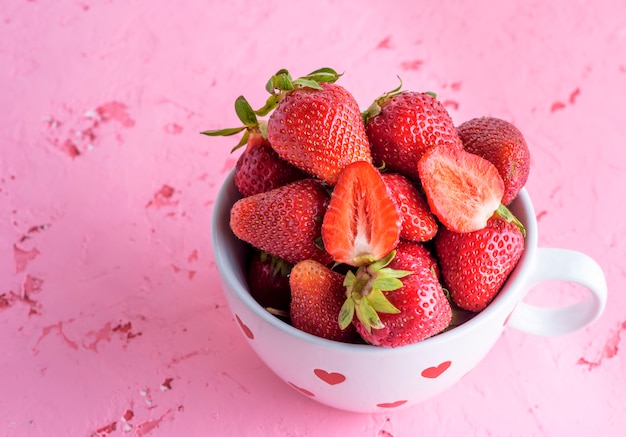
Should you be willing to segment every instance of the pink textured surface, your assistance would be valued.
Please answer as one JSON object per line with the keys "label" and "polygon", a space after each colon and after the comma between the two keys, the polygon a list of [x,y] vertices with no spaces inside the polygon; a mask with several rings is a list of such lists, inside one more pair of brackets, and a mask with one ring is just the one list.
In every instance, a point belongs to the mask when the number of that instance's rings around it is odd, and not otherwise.
{"label": "pink textured surface", "polygon": [[[621,435],[626,426],[625,308],[626,227],[620,215],[626,171],[626,12],[620,1],[482,2],[428,1],[340,2],[322,0],[306,7],[275,1],[73,1],[13,0],[0,4],[0,346],[0,436],[145,436],[240,435],[299,436],[336,435],[390,437],[413,435]],[[210,249],[209,221],[216,190],[238,156],[229,154],[233,139],[208,139],[198,131],[236,125],[232,103],[243,92],[256,107],[265,99],[264,81],[282,66],[299,76],[323,65],[345,72],[339,83],[350,89],[363,107],[402,78],[407,89],[436,91],[457,123],[478,115],[496,115],[514,122],[526,136],[533,157],[528,187],[539,218],[540,245],[581,250],[598,260],[606,272],[610,295],[606,312],[592,327],[564,337],[542,338],[507,330],[484,361],[454,388],[414,408],[363,416],[329,409],[301,395],[274,376],[248,347],[226,308]],[[558,283],[530,293],[533,303],[564,303],[581,293],[577,287]]]}

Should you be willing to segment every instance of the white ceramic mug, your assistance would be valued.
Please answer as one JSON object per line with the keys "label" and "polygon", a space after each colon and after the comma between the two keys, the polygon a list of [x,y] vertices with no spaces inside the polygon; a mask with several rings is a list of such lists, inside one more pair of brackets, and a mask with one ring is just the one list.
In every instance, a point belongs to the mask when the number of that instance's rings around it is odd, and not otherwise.
{"label": "white ceramic mug", "polygon": [[[269,313],[249,295],[245,272],[246,246],[234,236],[229,227],[230,208],[239,196],[230,173],[221,188],[213,208],[211,235],[214,257],[219,271],[224,293],[236,323],[254,351],[279,377],[300,393],[326,405],[345,410],[359,412],[376,412],[413,405],[446,390],[477,365],[489,351],[507,326],[532,334],[548,336],[566,334],[585,327],[597,319],[605,307],[607,292],[605,276],[598,263],[585,254],[571,250],[537,247],[537,222],[531,199],[524,188],[509,207],[526,227],[525,251],[501,291],[486,309],[458,327],[415,344],[396,348],[385,348],[361,344],[347,344],[321,339],[298,330]],[[587,297],[572,305],[558,308],[540,308],[523,302],[524,295],[536,285],[548,281],[567,281],[580,284],[589,290]]]}

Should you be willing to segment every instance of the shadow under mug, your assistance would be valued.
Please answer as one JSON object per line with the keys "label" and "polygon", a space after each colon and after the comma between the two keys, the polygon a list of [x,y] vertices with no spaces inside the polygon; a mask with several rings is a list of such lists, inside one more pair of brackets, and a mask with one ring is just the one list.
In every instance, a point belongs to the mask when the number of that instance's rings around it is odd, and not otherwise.
{"label": "shadow under mug", "polygon": [[[298,330],[266,311],[250,295],[246,279],[246,245],[233,234],[229,226],[230,208],[239,197],[231,172],[220,189],[213,210],[211,233],[213,251],[223,290],[233,317],[249,344],[263,362],[280,378],[300,393],[323,404],[348,411],[368,413],[410,406],[423,401],[449,388],[478,364],[490,350],[507,326],[530,334],[550,336],[567,334],[583,328],[594,322],[602,313],[606,304],[607,288],[604,274],[598,263],[587,255],[574,250],[537,247],[538,233],[535,212],[528,192],[523,188],[509,208],[527,228],[524,253],[500,292],[487,308],[466,322],[445,332],[412,345],[395,348],[384,348],[361,344],[346,344],[320,338]],[[548,308],[531,305],[523,300],[529,290],[542,282],[565,281],[580,284],[590,292],[583,299],[565,307]]]}

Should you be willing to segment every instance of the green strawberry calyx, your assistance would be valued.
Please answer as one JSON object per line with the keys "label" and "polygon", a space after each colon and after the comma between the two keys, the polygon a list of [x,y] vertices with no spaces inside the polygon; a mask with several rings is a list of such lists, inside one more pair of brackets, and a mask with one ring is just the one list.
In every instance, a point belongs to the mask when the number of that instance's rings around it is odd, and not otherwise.
{"label": "green strawberry calyx", "polygon": [[397,87],[390,91],[383,93],[382,95],[375,99],[373,103],[366,110],[362,112],[362,117],[365,124],[371,119],[377,116],[382,110],[382,106],[384,106],[384,103],[400,93],[402,88],[402,79],[398,76],[397,76],[400,83]]}
{"label": "green strawberry calyx", "polygon": [[[402,88],[403,84],[400,76],[397,76],[400,83],[397,87],[390,91],[383,93],[382,95],[375,99],[373,103],[364,111],[362,111],[362,117],[365,124],[371,119],[375,117],[380,114],[385,103],[392,99],[394,97],[403,92]],[[437,96],[436,93],[428,91],[424,93],[430,95],[434,100]]]}
{"label": "green strawberry calyx", "polygon": [[271,277],[274,278],[280,276],[287,277],[290,273],[293,266],[292,264],[276,256],[272,255],[265,251],[260,251],[260,258],[263,263],[269,262],[270,268]]}
{"label": "green strawberry calyx", "polygon": [[255,112],[247,100],[243,96],[239,96],[236,100],[234,105],[236,114],[243,125],[238,127],[204,131],[200,133],[209,136],[231,136],[239,133],[243,131],[244,133],[237,145],[234,146],[231,153],[248,143],[252,137],[261,136],[267,139],[267,125],[265,121],[259,121]]}
{"label": "green strawberry calyx", "polygon": [[355,315],[369,333],[372,328],[379,329],[385,326],[379,317],[379,313],[396,314],[400,312],[388,299],[384,292],[396,290],[403,286],[401,279],[413,272],[403,270],[395,270],[387,267],[396,254],[395,249],[382,259],[368,265],[359,267],[356,273],[349,271],[346,276],[343,284],[346,288],[346,299],[340,311],[338,318],[340,328],[344,329],[351,324]]}
{"label": "green strawberry calyx", "polygon": [[308,87],[313,89],[322,90],[321,83],[334,83],[343,75],[330,68],[325,67],[316,70],[306,75],[294,80],[288,70],[284,69],[280,70],[269,79],[265,88],[271,94],[263,107],[255,111],[256,115],[265,116],[275,109],[279,102],[286,93],[298,88]]}
{"label": "green strawberry calyx", "polygon": [[288,70],[282,69],[270,78],[266,85],[266,90],[271,94],[262,108],[255,111],[243,96],[239,96],[235,102],[235,111],[243,126],[238,127],[204,131],[200,133],[209,136],[230,136],[245,132],[238,143],[233,147],[232,152],[247,144],[252,136],[261,136],[267,140],[267,122],[258,120],[258,116],[262,117],[267,115],[274,110],[285,93],[298,88],[307,87],[319,90],[323,89],[320,84],[325,82],[332,83],[336,82],[342,75],[331,68],[323,67],[294,80]]}
{"label": "green strawberry calyx", "polygon": [[520,231],[523,237],[526,238],[526,231],[524,226],[518,218],[504,205],[500,204],[496,210],[494,214],[496,216],[509,223],[513,223]]}

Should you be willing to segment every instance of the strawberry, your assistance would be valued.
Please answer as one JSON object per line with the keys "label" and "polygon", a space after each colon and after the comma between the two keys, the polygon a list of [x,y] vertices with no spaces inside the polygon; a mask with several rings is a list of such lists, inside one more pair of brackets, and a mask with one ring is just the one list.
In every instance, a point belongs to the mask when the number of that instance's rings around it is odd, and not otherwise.
{"label": "strawberry", "polygon": [[[396,347],[415,343],[439,333],[449,325],[452,317],[452,310],[436,274],[436,261],[430,252],[421,243],[402,240],[398,245],[396,254],[386,268],[381,269],[377,272],[394,271],[396,277],[405,274],[399,287],[385,293],[383,297],[391,307],[372,313],[363,302],[379,300],[381,293],[376,291],[378,277],[373,265],[366,271],[358,272],[353,281],[347,276],[349,298],[346,303],[352,299],[354,303],[343,304],[347,307],[354,306],[357,317],[352,320],[357,331],[365,341],[373,345],[389,347]],[[371,291],[367,290],[367,284],[374,284]],[[374,309],[385,306],[375,303]],[[379,298],[372,297],[375,293],[379,293]],[[388,281],[378,283],[384,284]]]}
{"label": "strawberry", "polygon": [[201,133],[210,136],[229,136],[243,131],[245,132],[240,141],[231,151],[231,153],[245,145],[245,150],[237,160],[234,172],[234,179],[237,189],[244,197],[273,189],[291,182],[308,177],[305,173],[280,158],[270,145],[263,133],[266,126],[258,121],[257,116],[244,97],[240,96],[235,101],[235,112],[244,125],[236,128],[206,131]]}
{"label": "strawberry", "polygon": [[504,182],[505,190],[502,200],[503,204],[508,206],[517,195],[519,191],[525,184],[529,175],[530,163],[530,154],[525,140],[519,129],[510,122],[494,117],[481,117],[466,121],[457,127],[457,131],[465,149],[470,152],[481,156],[494,164]]}
{"label": "strawberry", "polygon": [[280,158],[268,141],[261,136],[251,136],[246,148],[237,161],[234,172],[234,178],[235,184],[239,191],[244,196],[248,196],[264,192],[310,176]]}
{"label": "strawberry", "polygon": [[504,191],[504,184],[495,166],[485,159],[477,155],[467,152],[462,149],[451,149],[443,147],[435,147],[426,152],[419,161],[418,168],[420,178],[430,209],[439,219],[445,227],[456,232],[469,232],[484,228],[489,218],[499,209]]}
{"label": "strawberry", "polygon": [[334,185],[340,173],[348,164],[358,161],[371,162],[370,149],[359,107],[355,99],[345,88],[333,83],[340,76],[330,69],[321,69],[293,82],[287,71],[281,70],[271,79],[268,86],[272,94],[265,107],[256,112],[262,114],[271,111],[267,125],[267,135],[272,146],[281,158],[330,185]]}
{"label": "strawberry", "polygon": [[411,179],[418,179],[417,164],[421,156],[429,149],[437,145],[460,150],[462,146],[452,120],[442,103],[437,100],[433,94],[409,91],[400,91],[400,87],[378,98],[364,113],[366,132],[370,142],[373,162],[376,166],[400,173]]}
{"label": "strawberry", "polygon": [[431,240],[437,232],[438,225],[434,215],[430,211],[429,207],[426,200],[419,191],[417,187],[407,178],[398,173],[382,173],[382,177],[395,204],[401,220],[401,225],[400,238],[420,242]]}
{"label": "strawberry", "polygon": [[347,166],[341,173],[333,190],[328,208],[322,223],[322,237],[325,249],[336,262],[357,266],[374,262],[386,256],[395,247],[399,240],[401,220],[395,205],[379,172],[372,164],[366,161],[358,161]]}
{"label": "strawberry", "polygon": [[488,221],[487,225],[484,229],[467,233],[459,233],[444,229],[440,230],[434,241],[435,249],[444,283],[447,288],[454,303],[463,309],[475,312],[483,310],[493,299],[497,294],[520,258],[524,250],[524,236],[519,227],[512,223],[494,217]]}
{"label": "strawberry", "polygon": [[289,280],[291,291],[291,297],[290,314],[291,322],[294,327],[310,334],[332,340],[344,342],[352,342],[357,336],[354,326],[348,326],[344,329],[340,328],[338,321],[339,312],[345,299],[344,276],[313,260],[305,260],[296,264],[292,269]]}
{"label": "strawberry", "polygon": [[288,312],[290,303],[291,296],[288,276],[292,266],[288,263],[265,252],[259,250],[255,251],[248,265],[247,274],[247,280],[250,293],[260,305],[266,308],[278,311]]}
{"label": "strawberry", "polygon": [[329,196],[323,184],[315,179],[307,178],[261,193],[239,199],[231,208],[230,227],[236,236],[257,248],[293,264],[308,258],[317,260],[324,264],[331,262],[331,256],[319,247],[322,220],[328,206]]}

